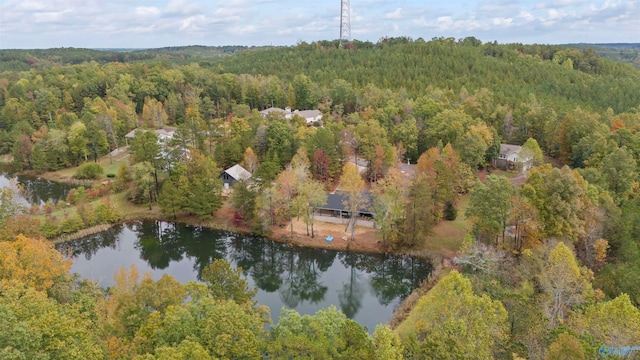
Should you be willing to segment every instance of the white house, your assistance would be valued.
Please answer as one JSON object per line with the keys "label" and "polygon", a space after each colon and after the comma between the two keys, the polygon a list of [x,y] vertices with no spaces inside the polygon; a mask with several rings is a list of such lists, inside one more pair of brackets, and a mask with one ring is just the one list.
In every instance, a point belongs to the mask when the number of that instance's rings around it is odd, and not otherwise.
{"label": "white house", "polygon": [[[166,143],[171,140],[172,140],[175,134],[175,129],[170,129],[165,128],[161,129],[152,130],[156,133],[159,143]],[[128,146],[128,139],[133,139],[137,132],[145,132],[150,130],[136,128],[125,135],[125,139]]]}
{"label": "white house", "polygon": [[260,111],[261,115],[266,118],[269,114],[274,113],[279,113],[283,115],[287,119],[291,119],[295,115],[299,116],[305,119],[306,123],[309,124],[316,122],[322,119],[322,113],[318,110],[296,110],[292,111],[291,108],[287,107],[283,109],[275,107],[270,107],[270,108]]}
{"label": "white house", "polygon": [[175,130],[163,128],[164,129],[158,129],[153,131],[157,134],[159,140],[165,142],[172,140],[175,134]]}
{"label": "white house", "polygon": [[260,113],[265,119],[269,114],[273,113],[275,114],[279,113],[283,115],[285,114],[285,110],[277,107],[271,107],[260,111]]}
{"label": "white house", "polygon": [[517,145],[505,144],[501,144],[499,153],[498,157],[495,161],[496,166],[501,167],[505,169],[511,169],[518,168],[525,172],[531,168],[533,164],[533,158],[528,154],[522,151],[522,147]]}

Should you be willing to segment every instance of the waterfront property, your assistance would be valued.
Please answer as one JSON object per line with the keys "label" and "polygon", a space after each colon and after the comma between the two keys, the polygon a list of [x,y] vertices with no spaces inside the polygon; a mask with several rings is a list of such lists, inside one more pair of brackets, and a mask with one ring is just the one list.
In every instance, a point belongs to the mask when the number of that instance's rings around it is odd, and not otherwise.
{"label": "waterfront property", "polygon": [[[351,217],[351,212],[346,207],[348,196],[346,192],[337,190],[336,193],[328,194],[327,199],[327,203],[323,206],[317,208],[315,214],[315,218],[319,221],[343,224],[346,224]],[[359,208],[357,216],[356,224],[361,226],[374,227],[373,220],[375,215],[371,209],[373,202],[372,194],[368,191],[364,190],[363,193],[364,198],[363,205]]]}
{"label": "waterfront property", "polygon": [[377,324],[389,322],[396,306],[428,277],[433,267],[428,261],[404,255],[370,254],[298,247],[244,234],[158,221],[139,221],[117,225],[107,231],[81,239],[56,245],[63,254],[67,254],[73,262],[71,270],[106,287],[114,285],[113,275],[122,267],[128,269],[133,263],[141,273],[149,272],[151,277],[156,280],[166,273],[182,283],[200,280],[201,271],[217,259],[226,259],[235,267],[241,267],[250,286],[258,289],[255,299],[259,304],[269,306],[272,319],[276,322],[282,308],[294,309],[302,314],[313,314],[319,310],[334,305],[348,316],[372,331]]}

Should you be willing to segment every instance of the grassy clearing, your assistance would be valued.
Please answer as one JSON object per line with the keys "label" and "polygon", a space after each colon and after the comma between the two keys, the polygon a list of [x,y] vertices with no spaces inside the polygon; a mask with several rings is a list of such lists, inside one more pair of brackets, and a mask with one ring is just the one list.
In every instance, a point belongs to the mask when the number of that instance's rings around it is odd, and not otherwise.
{"label": "grassy clearing", "polygon": [[424,246],[417,252],[438,257],[441,259],[446,258],[452,258],[458,251],[463,241],[465,234],[470,230],[471,226],[469,222],[465,219],[464,214],[467,208],[469,201],[468,194],[461,197],[457,206],[458,214],[456,220],[452,221],[443,220],[434,227],[432,235],[428,236]]}
{"label": "grassy clearing", "polygon": [[154,205],[150,211],[148,204],[135,204],[129,201],[126,196],[127,192],[126,191],[115,194],[109,196],[109,200],[112,206],[121,214],[122,214],[124,219],[160,219],[164,218],[158,206]]}
{"label": "grassy clearing", "polygon": [[512,171],[507,171],[500,169],[492,169],[490,173],[491,174],[498,176],[503,176],[509,179],[522,175],[522,172]]}
{"label": "grassy clearing", "polygon": [[[105,179],[108,174],[116,174],[120,163],[128,161],[129,155],[124,148],[119,154],[111,156],[109,154],[98,159],[97,163],[103,167],[104,173],[100,180]],[[40,176],[54,181],[65,182],[73,181],[73,176],[79,167],[71,167],[52,172],[48,172]],[[87,161],[91,163],[91,160]]]}
{"label": "grassy clearing", "polygon": [[[148,206],[134,204],[127,200],[125,191],[120,193],[108,195],[90,202],[93,208],[95,208],[105,201],[109,201],[112,206],[127,219],[142,219],[162,218],[162,214],[156,205],[153,210],[149,210]],[[50,216],[55,218],[62,219],[77,213],[77,206],[73,205],[57,208],[51,212]],[[43,214],[38,214],[33,216],[42,222],[46,220],[47,215]]]}

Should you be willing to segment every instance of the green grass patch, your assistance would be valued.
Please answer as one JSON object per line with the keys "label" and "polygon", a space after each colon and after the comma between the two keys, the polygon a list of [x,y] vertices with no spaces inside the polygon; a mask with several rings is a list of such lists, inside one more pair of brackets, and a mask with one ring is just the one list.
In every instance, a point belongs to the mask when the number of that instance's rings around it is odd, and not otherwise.
{"label": "green grass patch", "polygon": [[459,198],[457,205],[457,219],[452,221],[443,220],[434,227],[432,235],[428,236],[423,248],[419,251],[429,254],[435,255],[441,258],[450,258],[454,256],[461,247],[464,237],[471,228],[470,222],[466,220],[464,215],[469,203],[469,195],[467,194]]}
{"label": "green grass patch", "polygon": [[164,217],[156,203],[150,211],[147,204],[138,205],[131,202],[127,199],[127,192],[126,191],[111,195],[110,196],[110,203],[122,214],[124,219],[162,219]]}
{"label": "green grass patch", "polygon": [[503,176],[509,179],[516,177],[523,174],[521,172],[513,171],[507,171],[499,169],[495,169],[493,170],[489,173],[498,176]]}
{"label": "green grass patch", "polygon": [[[116,174],[121,162],[128,162],[129,155],[125,148],[123,151],[113,156],[107,155],[100,157],[97,162],[99,164],[103,167],[103,175],[98,179],[102,180],[107,178],[107,174]],[[56,181],[64,182],[71,181],[78,168],[79,167],[72,167],[68,168],[62,169],[56,171],[44,173],[43,177]],[[86,162],[92,162],[90,159]]]}

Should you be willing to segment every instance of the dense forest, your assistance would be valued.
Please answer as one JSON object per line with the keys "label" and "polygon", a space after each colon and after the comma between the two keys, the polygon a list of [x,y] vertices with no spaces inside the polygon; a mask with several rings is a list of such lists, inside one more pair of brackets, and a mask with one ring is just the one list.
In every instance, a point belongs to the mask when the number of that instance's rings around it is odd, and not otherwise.
{"label": "dense forest", "polygon": [[568,44],[565,46],[576,48],[580,50],[593,49],[599,56],[620,62],[630,64],[637,68],[640,68],[640,44],[634,43],[623,43],[601,44],[584,44],[581,43],[577,44]]}
{"label": "dense forest", "polygon": [[[67,205],[50,203],[30,209],[31,218],[11,202],[11,192],[3,189],[0,216],[0,325],[1,358],[126,358],[155,359],[184,358],[361,358],[365,359],[520,358],[595,358],[601,345],[616,348],[636,345],[640,335],[640,197],[640,71],[631,66],[599,57],[597,52],[557,46],[485,43],[478,40],[385,38],[376,43],[355,41],[341,48],[335,40],[264,49],[246,49],[234,55],[204,58],[197,48],[117,53],[70,49],[32,51],[0,50],[4,71],[0,75],[0,152],[12,160],[15,170],[40,174],[76,166],[76,178],[112,180],[72,191],[66,201],[76,207],[76,213],[56,215],[55,209]],[[106,200],[96,207],[91,201],[109,193],[126,192],[129,200],[142,206],[157,206],[168,219],[188,216],[207,220],[223,205],[220,170],[241,163],[254,175],[252,185],[238,181],[229,200],[236,224],[259,234],[268,234],[272,225],[303,217],[313,237],[314,210],[326,201],[326,191],[338,186],[348,194],[345,206],[354,213],[363,206],[362,190],[370,190],[380,244],[389,252],[421,249],[435,225],[463,215],[473,227],[448,268],[422,291],[406,319],[392,330],[383,324],[371,334],[333,308],[307,317],[285,311],[275,326],[265,328],[268,311],[252,301],[253,294],[238,272],[216,262],[201,274],[202,283],[180,284],[168,276],[156,281],[129,270],[116,275],[117,285],[105,291],[68,274],[69,265],[41,237],[51,238],[93,225],[120,221],[122,215]],[[492,166],[503,143],[520,145],[535,165],[524,176],[519,169],[501,173]],[[298,116],[258,112],[269,107],[321,110],[323,120],[311,123]],[[96,160],[126,146],[130,160],[107,174]],[[396,167],[407,161],[415,165],[415,177],[408,179]],[[162,140],[157,131],[176,130],[171,140]],[[366,169],[361,176],[351,159],[362,159]],[[216,49],[219,53],[239,51],[237,47]],[[458,215],[463,198],[468,205]],[[33,254],[42,260],[32,264]]]}
{"label": "dense forest", "polygon": [[88,49],[74,48],[40,49],[25,50],[19,49],[4,50],[0,51],[0,71],[24,71],[33,68],[45,68],[53,66],[70,65],[93,61],[103,64],[110,62],[134,62],[160,60],[185,63],[228,56],[249,49],[259,49],[264,47],[228,46],[213,47],[209,46],[184,46],[182,47],[170,47],[151,49]]}

